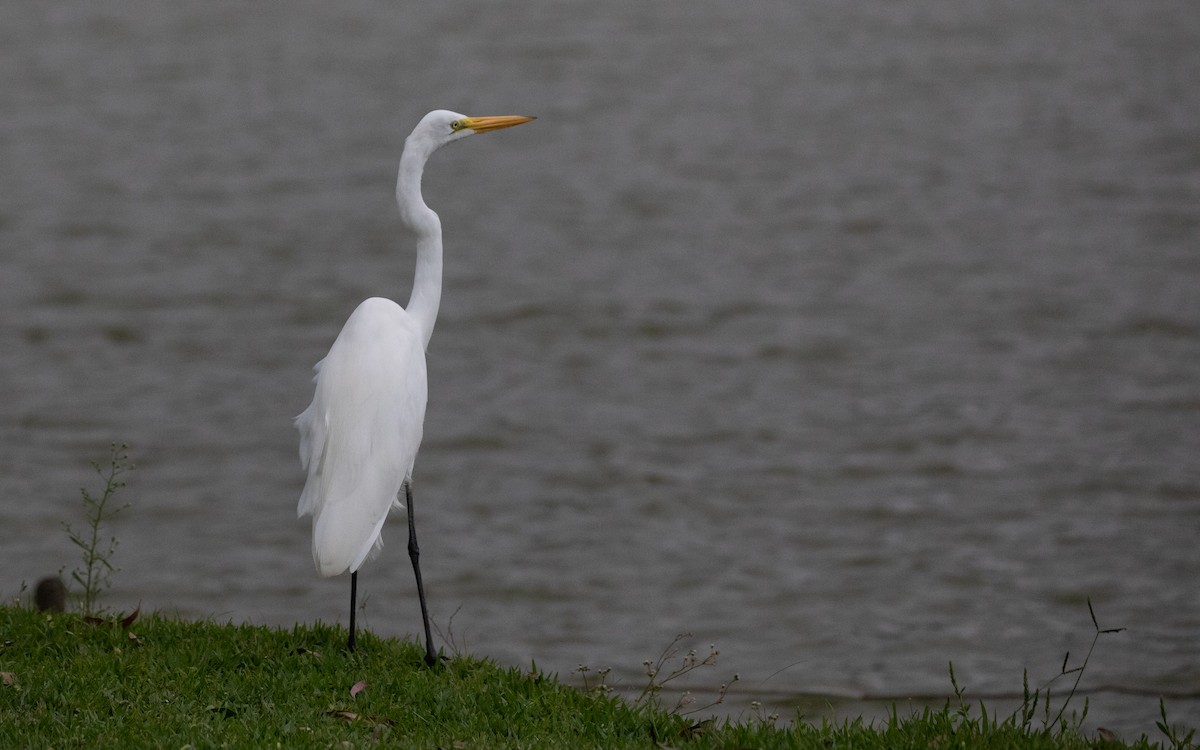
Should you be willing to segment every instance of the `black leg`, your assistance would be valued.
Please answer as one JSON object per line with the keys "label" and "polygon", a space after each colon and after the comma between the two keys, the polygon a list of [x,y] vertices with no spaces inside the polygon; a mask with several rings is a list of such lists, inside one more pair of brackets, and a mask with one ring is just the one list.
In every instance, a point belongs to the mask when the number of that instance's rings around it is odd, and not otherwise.
{"label": "black leg", "polygon": [[348,649],[352,654],[355,651],[356,643],[356,599],[357,577],[357,571],[353,571],[351,577],[351,601],[349,630]]}
{"label": "black leg", "polygon": [[432,666],[438,663],[438,659],[432,647],[430,625],[422,578],[419,566],[419,549],[416,536],[414,514],[413,496],[410,484],[406,482],[405,485],[409,533],[408,550],[413,567],[417,586],[424,627],[426,651],[425,660],[427,665]]}

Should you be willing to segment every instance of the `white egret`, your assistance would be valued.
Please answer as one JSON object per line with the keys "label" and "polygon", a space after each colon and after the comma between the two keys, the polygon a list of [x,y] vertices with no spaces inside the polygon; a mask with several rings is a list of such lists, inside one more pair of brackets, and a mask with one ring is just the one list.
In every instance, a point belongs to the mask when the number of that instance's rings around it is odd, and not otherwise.
{"label": "white egret", "polygon": [[402,222],[416,237],[416,267],[409,304],[403,308],[391,300],[375,297],[363,301],[350,316],[325,358],[315,365],[315,395],[310,405],[294,421],[300,433],[300,458],[308,477],[298,503],[298,516],[312,515],[312,550],[317,572],[324,578],[351,571],[351,606],[348,649],[355,650],[355,605],[358,568],[382,548],[381,529],[391,507],[405,508],[398,495],[404,491],[409,531],[408,549],[414,572],[423,619],[427,664],[436,664],[419,561],[411,484],[413,467],[422,436],[427,397],[426,350],[432,334],[441,298],[442,246],[440,219],[421,197],[421,179],[426,161],[441,146],[474,134],[523,124],[535,118],[519,116],[471,117],[439,109],[426,115],[408,136],[399,163],[396,196]]}

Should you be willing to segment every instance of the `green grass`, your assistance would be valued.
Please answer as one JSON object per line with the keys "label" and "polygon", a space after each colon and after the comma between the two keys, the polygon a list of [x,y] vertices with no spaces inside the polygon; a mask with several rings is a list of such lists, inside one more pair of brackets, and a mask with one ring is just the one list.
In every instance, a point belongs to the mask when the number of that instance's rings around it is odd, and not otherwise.
{"label": "green grass", "polygon": [[[344,747],[465,748],[942,748],[1105,748],[1125,745],[1084,738],[1066,724],[1050,729],[1001,720],[956,706],[888,719],[875,727],[859,722],[781,725],[754,720],[698,722],[647,704],[633,705],[600,691],[581,691],[535,670],[501,668],[486,660],[455,656],[434,670],[422,666],[423,649],[412,643],[362,634],[355,654],[345,653],[346,630],[321,624],[283,629],[178,620],[149,615],[124,625],[115,619],[95,623],[77,615],[42,613],[14,606],[0,609],[0,746],[69,748],[206,747],[268,748]],[[1143,739],[1132,747],[1153,747]]]}

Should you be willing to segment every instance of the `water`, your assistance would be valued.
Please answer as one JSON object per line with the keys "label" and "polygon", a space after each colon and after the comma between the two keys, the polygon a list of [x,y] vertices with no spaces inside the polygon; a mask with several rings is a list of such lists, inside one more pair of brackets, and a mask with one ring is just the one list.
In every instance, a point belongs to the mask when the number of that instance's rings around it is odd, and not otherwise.
{"label": "water", "polygon": [[[701,688],[741,675],[727,703],[736,716],[755,698],[780,713],[867,712],[950,691],[947,661],[969,693],[1014,694],[1026,668],[1034,687],[1081,661],[1094,634],[1087,599],[1105,629],[1082,680],[1091,702],[1087,726],[1153,736],[1160,693],[1173,719],[1200,725],[1200,545],[1200,39],[1200,16],[1184,3],[1064,3],[526,3],[519,10],[476,2],[404,8],[364,0],[339,4],[8,3],[0,13],[0,163],[0,345],[0,550],[6,595],[78,559],[59,524],[80,521],[77,488],[97,485],[87,462],[125,440],[138,467],[129,477],[109,604],[276,625],[345,619],[346,579],[317,580],[294,504],[302,483],[291,420],[311,399],[310,371],[358,300],[377,293],[406,300],[413,261],[390,201],[395,164],[405,134],[428,108],[540,116],[537,123],[441,151],[426,173],[426,197],[446,224],[446,294],[430,354],[432,397],[416,485],[424,570],[436,621],[467,652],[565,674],[583,663],[628,687],[678,632],[722,651]],[[375,632],[404,636],[420,627],[399,517],[387,526],[385,555],[363,570],[364,622]]]}

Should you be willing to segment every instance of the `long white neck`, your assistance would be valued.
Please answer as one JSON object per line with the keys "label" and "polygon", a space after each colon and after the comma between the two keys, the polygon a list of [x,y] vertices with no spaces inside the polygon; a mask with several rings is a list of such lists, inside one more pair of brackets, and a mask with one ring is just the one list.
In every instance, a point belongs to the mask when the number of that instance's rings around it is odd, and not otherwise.
{"label": "long white neck", "polygon": [[400,160],[396,191],[397,202],[403,223],[415,234],[417,255],[412,291],[406,310],[419,326],[424,346],[428,348],[440,304],[442,279],[442,250],[441,225],[437,214],[424,203],[421,193],[421,181],[424,165],[431,153],[409,142],[406,146]]}

